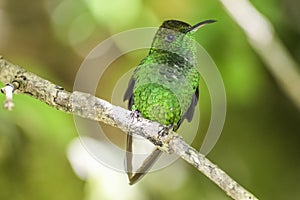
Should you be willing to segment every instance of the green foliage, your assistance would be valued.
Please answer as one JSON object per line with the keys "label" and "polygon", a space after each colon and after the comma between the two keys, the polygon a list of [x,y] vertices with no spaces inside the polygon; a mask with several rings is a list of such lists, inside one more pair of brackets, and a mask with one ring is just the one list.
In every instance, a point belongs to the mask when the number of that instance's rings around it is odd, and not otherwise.
{"label": "green foliage", "polygon": [[[83,184],[75,175],[65,155],[65,148],[71,138],[76,137],[76,132],[73,126],[71,116],[55,110],[42,103],[27,96],[21,95],[15,95],[15,109],[11,112],[1,109],[0,112],[0,179],[0,199],[15,199],[13,200],[24,199],[82,199],[83,194],[82,191]],[[5,100],[2,95],[1,101]]]}

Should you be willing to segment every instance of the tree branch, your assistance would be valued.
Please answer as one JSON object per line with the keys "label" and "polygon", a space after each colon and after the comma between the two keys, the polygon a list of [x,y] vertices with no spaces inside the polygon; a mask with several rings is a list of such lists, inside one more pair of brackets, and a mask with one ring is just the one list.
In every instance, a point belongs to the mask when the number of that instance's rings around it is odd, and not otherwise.
{"label": "tree branch", "polygon": [[14,93],[27,94],[59,110],[86,118],[93,120],[100,121],[118,128],[127,133],[129,132],[135,135],[139,135],[149,140],[164,152],[176,154],[194,166],[211,180],[215,183],[231,197],[237,200],[255,200],[257,198],[241,186],[218,167],[197,151],[186,143],[183,138],[173,131],[169,131],[168,134],[162,134],[161,131],[164,126],[146,119],[140,117],[133,123],[132,116],[132,112],[117,106],[115,106],[101,99],[95,97],[89,94],[75,91],[71,93],[56,85],[5,60],[0,55],[0,81],[6,84],[13,85]]}

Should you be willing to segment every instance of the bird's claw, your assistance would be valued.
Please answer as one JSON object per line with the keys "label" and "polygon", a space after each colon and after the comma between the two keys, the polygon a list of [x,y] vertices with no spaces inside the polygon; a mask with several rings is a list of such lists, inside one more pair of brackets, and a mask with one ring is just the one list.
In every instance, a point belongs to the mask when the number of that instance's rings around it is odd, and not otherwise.
{"label": "bird's claw", "polygon": [[172,124],[171,124],[167,126],[163,126],[162,128],[158,133],[160,138],[165,136],[169,134],[169,131],[173,129],[174,125]]}
{"label": "bird's claw", "polygon": [[132,121],[133,123],[136,119],[138,121],[141,116],[142,118],[142,114],[138,111],[136,110],[132,110],[130,114],[131,119],[132,117]]}

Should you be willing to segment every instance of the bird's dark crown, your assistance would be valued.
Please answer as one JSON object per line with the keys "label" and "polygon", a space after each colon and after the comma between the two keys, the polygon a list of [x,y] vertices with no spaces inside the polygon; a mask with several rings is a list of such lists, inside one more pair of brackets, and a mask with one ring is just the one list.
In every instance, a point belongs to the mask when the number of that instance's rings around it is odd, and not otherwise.
{"label": "bird's dark crown", "polygon": [[165,20],[161,26],[161,28],[172,29],[170,30],[178,31],[184,33],[185,33],[187,29],[191,27],[191,25],[189,25],[189,24],[182,21],[176,20],[167,20],[166,22]]}

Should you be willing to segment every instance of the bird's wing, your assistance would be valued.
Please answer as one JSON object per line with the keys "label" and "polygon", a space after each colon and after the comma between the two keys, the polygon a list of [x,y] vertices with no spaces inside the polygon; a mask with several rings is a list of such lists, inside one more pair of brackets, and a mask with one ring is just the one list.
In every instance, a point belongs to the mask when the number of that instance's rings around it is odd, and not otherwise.
{"label": "bird's wing", "polygon": [[124,101],[128,100],[128,109],[131,110],[132,106],[134,103],[133,91],[135,83],[135,81],[132,77],[129,82],[128,87],[124,95],[123,100]]}
{"label": "bird's wing", "polygon": [[199,87],[197,87],[197,88],[193,96],[192,95],[192,100],[190,105],[186,112],[184,114],[181,118],[177,124],[177,128],[175,129],[178,129],[181,124],[184,120],[185,119],[187,119],[189,123],[190,121],[191,123],[194,114],[195,108],[196,107],[198,103],[199,93]]}

